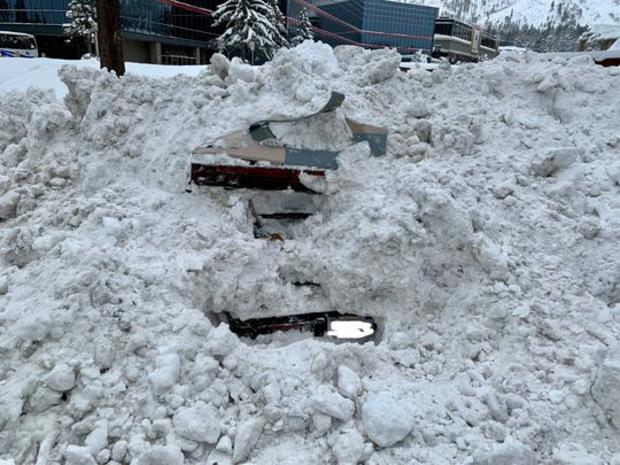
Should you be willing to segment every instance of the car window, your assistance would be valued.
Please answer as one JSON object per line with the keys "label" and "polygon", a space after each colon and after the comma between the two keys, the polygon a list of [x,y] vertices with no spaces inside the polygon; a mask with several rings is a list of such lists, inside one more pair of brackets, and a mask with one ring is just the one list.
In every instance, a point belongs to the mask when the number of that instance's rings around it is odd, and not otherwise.
{"label": "car window", "polygon": [[4,35],[0,35],[0,47],[16,49],[28,49],[32,50],[37,48],[35,40],[33,38],[24,36]]}

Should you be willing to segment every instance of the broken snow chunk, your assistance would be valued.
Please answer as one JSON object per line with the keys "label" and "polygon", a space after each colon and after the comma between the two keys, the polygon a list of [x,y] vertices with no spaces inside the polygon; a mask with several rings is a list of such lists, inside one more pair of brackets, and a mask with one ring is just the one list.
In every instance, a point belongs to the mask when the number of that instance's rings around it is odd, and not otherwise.
{"label": "broken snow chunk", "polygon": [[225,80],[227,85],[231,85],[236,83],[242,81],[249,83],[253,82],[255,78],[254,73],[254,68],[250,65],[243,63],[238,57],[234,57],[231,61],[228,70],[228,74]]}
{"label": "broken snow chunk", "polygon": [[0,195],[1,195],[5,194],[8,190],[11,184],[10,178],[9,177],[4,175],[0,175]]}
{"label": "broken snow chunk", "polygon": [[579,224],[577,230],[581,233],[584,238],[588,239],[592,239],[598,236],[601,230],[601,224],[598,218],[592,217],[594,218],[589,218],[583,219],[583,221]]}
{"label": "broken snow chunk", "polygon": [[222,437],[218,442],[215,448],[216,450],[230,454],[232,454],[232,441],[229,436],[222,436]]}
{"label": "broken snow chunk", "polygon": [[340,393],[344,396],[349,398],[354,399],[361,393],[362,387],[361,381],[359,377],[353,370],[346,366],[342,365],[338,367],[338,386]]}
{"label": "broken snow chunk", "polygon": [[424,143],[430,143],[432,138],[432,125],[430,121],[425,119],[417,121],[415,126],[416,134],[419,140]]}
{"label": "broken snow chunk", "polygon": [[527,447],[513,438],[510,438],[503,443],[495,447],[489,451],[478,451],[474,453],[473,460],[473,465],[535,465],[535,457],[533,452]]}
{"label": "broken snow chunk", "polygon": [[486,404],[493,419],[501,423],[507,423],[509,415],[508,413],[508,409],[505,403],[500,400],[494,393],[487,393],[484,398]]}
{"label": "broken snow chunk", "polygon": [[17,206],[21,197],[19,193],[15,191],[10,191],[0,196],[0,220],[4,220],[12,218],[16,216]]}
{"label": "broken snow chunk", "polygon": [[181,407],[175,413],[173,419],[173,423],[176,433],[183,438],[198,442],[205,442],[211,444],[216,444],[221,433],[221,426],[215,409],[211,406],[199,402],[193,407]]}
{"label": "broken snow chunk", "polygon": [[406,113],[408,116],[412,116],[416,118],[424,118],[430,115],[430,110],[425,100],[421,98],[414,100],[410,107],[407,108]]}
{"label": "broken snow chunk", "polygon": [[96,454],[106,447],[108,444],[108,425],[107,420],[101,420],[97,425],[93,431],[85,438],[84,444],[92,454]]}
{"label": "broken snow chunk", "polygon": [[413,424],[408,407],[404,402],[397,400],[387,393],[380,393],[370,396],[364,403],[362,409],[362,420],[364,428],[369,438],[376,444],[381,447],[389,447],[405,438],[413,428]]}
{"label": "broken snow chunk", "polygon": [[412,340],[411,336],[403,332],[395,332],[390,336],[389,343],[390,348],[394,350],[405,349],[412,345]]}
{"label": "broken snow chunk", "polygon": [[325,385],[321,385],[318,389],[316,394],[310,399],[310,406],[315,410],[342,421],[346,421],[352,418],[355,410],[355,404],[350,400],[345,398]]}
{"label": "broken snow chunk", "polygon": [[98,464],[99,465],[105,465],[110,463],[110,455],[111,453],[109,449],[102,449],[98,454],[97,452],[95,459]]}
{"label": "broken snow chunk", "polygon": [[226,324],[221,324],[210,332],[205,346],[209,355],[223,357],[233,352],[239,344],[239,340],[236,335],[234,335]]}
{"label": "broken snow chunk", "polygon": [[75,374],[73,368],[64,363],[58,363],[46,377],[46,384],[52,389],[56,391],[63,392],[71,390],[75,385]]}
{"label": "broken snow chunk", "polygon": [[96,465],[96,462],[93,456],[87,447],[82,447],[74,445],[68,445],[65,451],[65,465]]}
{"label": "broken snow chunk", "polygon": [[53,177],[49,182],[50,187],[58,189],[63,187],[66,183],[66,179],[58,177]]}
{"label": "broken snow chunk", "polygon": [[312,422],[316,430],[319,434],[323,434],[331,429],[332,422],[332,418],[328,415],[320,413],[315,413],[312,417]]}
{"label": "broken snow chunk", "polygon": [[[180,436],[174,432],[169,432],[166,436],[166,444],[174,444],[180,448],[184,453],[189,453],[195,451],[200,448],[200,443],[184,438]],[[157,434],[152,429],[152,433],[153,438],[157,437]]]}
{"label": "broken snow chunk", "polygon": [[112,459],[118,462],[122,462],[126,454],[128,449],[128,445],[127,441],[123,440],[118,440],[112,448],[111,455]]}
{"label": "broken snow chunk", "polygon": [[531,166],[535,174],[542,177],[550,177],[559,171],[567,168],[576,162],[579,154],[577,148],[555,148],[547,150],[544,154],[538,156]]}
{"label": "broken snow chunk", "polygon": [[245,421],[238,426],[234,441],[233,458],[233,463],[238,463],[244,460],[249,456],[251,451],[256,444],[263,430],[264,424],[264,420],[261,418],[252,418]]}
{"label": "broken snow chunk", "polygon": [[361,434],[356,429],[350,429],[340,433],[336,439],[332,450],[337,461],[338,465],[356,465],[364,460],[365,453],[364,440]]}
{"label": "broken snow chunk", "polygon": [[231,454],[213,449],[209,454],[206,461],[206,465],[232,465],[232,458]]}
{"label": "broken snow chunk", "polygon": [[281,397],[281,391],[279,386],[276,382],[272,382],[264,387],[263,392],[263,397],[267,405],[276,405],[279,401]]}
{"label": "broken snow chunk", "polygon": [[115,356],[115,349],[113,343],[107,339],[100,342],[96,348],[94,358],[100,369],[110,369],[113,365],[114,360]]}
{"label": "broken snow chunk", "polygon": [[31,412],[43,412],[51,407],[60,403],[61,393],[45,386],[39,386],[32,395],[29,400],[27,410]]}
{"label": "broken snow chunk", "polygon": [[594,399],[603,410],[611,422],[616,428],[620,429],[620,345],[616,345],[610,349],[603,360],[599,365],[597,377],[591,391]]}
{"label": "broken snow chunk", "polygon": [[184,465],[184,456],[180,448],[175,445],[168,445],[166,446],[154,446],[142,455],[138,461],[138,465]]}
{"label": "broken snow chunk", "polygon": [[602,459],[588,453],[579,446],[575,445],[574,447],[563,445],[553,451],[554,465],[605,465],[606,462]]}
{"label": "broken snow chunk", "polygon": [[156,370],[150,374],[148,377],[153,389],[156,394],[161,394],[173,387],[177,380],[180,369],[180,360],[178,354],[171,353],[158,356],[156,360]]}
{"label": "broken snow chunk", "polygon": [[8,284],[8,280],[6,276],[0,276],[0,295],[6,295],[8,292],[9,288]]}
{"label": "broken snow chunk", "polygon": [[220,53],[216,53],[211,56],[210,60],[211,68],[216,75],[223,79],[227,78],[229,68],[230,66],[230,62],[227,57]]}

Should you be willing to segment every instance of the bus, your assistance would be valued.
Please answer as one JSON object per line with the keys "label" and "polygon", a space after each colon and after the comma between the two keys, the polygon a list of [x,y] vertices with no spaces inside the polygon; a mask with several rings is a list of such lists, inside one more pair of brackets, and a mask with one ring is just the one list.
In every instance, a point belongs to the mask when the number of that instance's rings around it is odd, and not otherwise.
{"label": "bus", "polygon": [[14,57],[35,58],[39,56],[37,43],[35,36],[30,34],[5,31],[0,31],[0,57]]}
{"label": "bus", "polygon": [[495,58],[499,53],[499,38],[477,28],[471,25],[452,18],[443,16],[438,18],[435,23],[434,45],[432,53],[433,57],[437,58],[446,57],[451,63],[462,62],[477,62],[482,59]]}

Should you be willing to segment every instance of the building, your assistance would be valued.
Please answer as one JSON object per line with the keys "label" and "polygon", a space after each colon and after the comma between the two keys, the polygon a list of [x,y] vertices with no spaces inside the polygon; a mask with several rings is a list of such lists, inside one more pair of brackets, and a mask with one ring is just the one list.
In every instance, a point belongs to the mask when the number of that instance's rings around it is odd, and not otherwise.
{"label": "building", "polygon": [[347,44],[364,46],[370,48],[396,47],[402,54],[410,54],[419,51],[430,54],[432,50],[435,20],[438,14],[438,8],[386,0],[287,0],[286,14],[289,24],[289,29],[292,33],[300,10],[305,7],[309,11],[317,38],[334,46]]}
{"label": "building", "polygon": [[[221,31],[212,28],[212,18],[210,14],[216,7],[219,0],[119,0],[121,12],[121,21],[125,57],[126,61],[177,64],[192,64],[204,62],[214,51],[214,40]],[[32,33],[37,37],[40,53],[50,57],[65,58],[76,58],[86,51],[85,44],[78,41],[67,43],[63,31],[63,25],[68,22],[66,15],[68,0],[0,0],[0,30]]]}
{"label": "building", "polygon": [[[434,22],[438,12],[437,8],[384,0],[277,0],[287,21],[289,33],[294,34],[295,25],[301,8],[308,8],[317,38],[334,46],[346,44],[359,45],[370,48],[396,47],[402,54],[409,54],[419,51],[430,53],[433,47]],[[172,64],[203,64],[215,50],[215,40],[223,30],[213,27],[211,14],[222,0],[119,0],[120,5],[124,52],[126,61]],[[78,58],[88,50],[84,41],[67,42],[62,28],[69,22],[66,16],[68,0],[0,0],[0,30],[30,33],[35,35],[42,55],[59,58]]]}

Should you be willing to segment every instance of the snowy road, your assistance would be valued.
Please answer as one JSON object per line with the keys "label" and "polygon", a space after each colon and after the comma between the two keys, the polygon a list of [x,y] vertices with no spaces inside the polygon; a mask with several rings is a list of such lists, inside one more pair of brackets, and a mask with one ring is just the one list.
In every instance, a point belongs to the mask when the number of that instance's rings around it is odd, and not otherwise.
{"label": "snowy road", "polygon": [[[0,95],[5,95],[18,91],[25,91],[31,86],[52,89],[58,97],[62,97],[68,92],[66,87],[58,77],[58,70],[64,65],[98,68],[100,63],[95,59],[85,60],[67,60],[43,58],[28,59],[24,58],[0,58]],[[127,63],[126,68],[128,73],[147,76],[165,78],[181,74],[189,76],[195,76],[207,66],[166,66],[137,63]]]}

